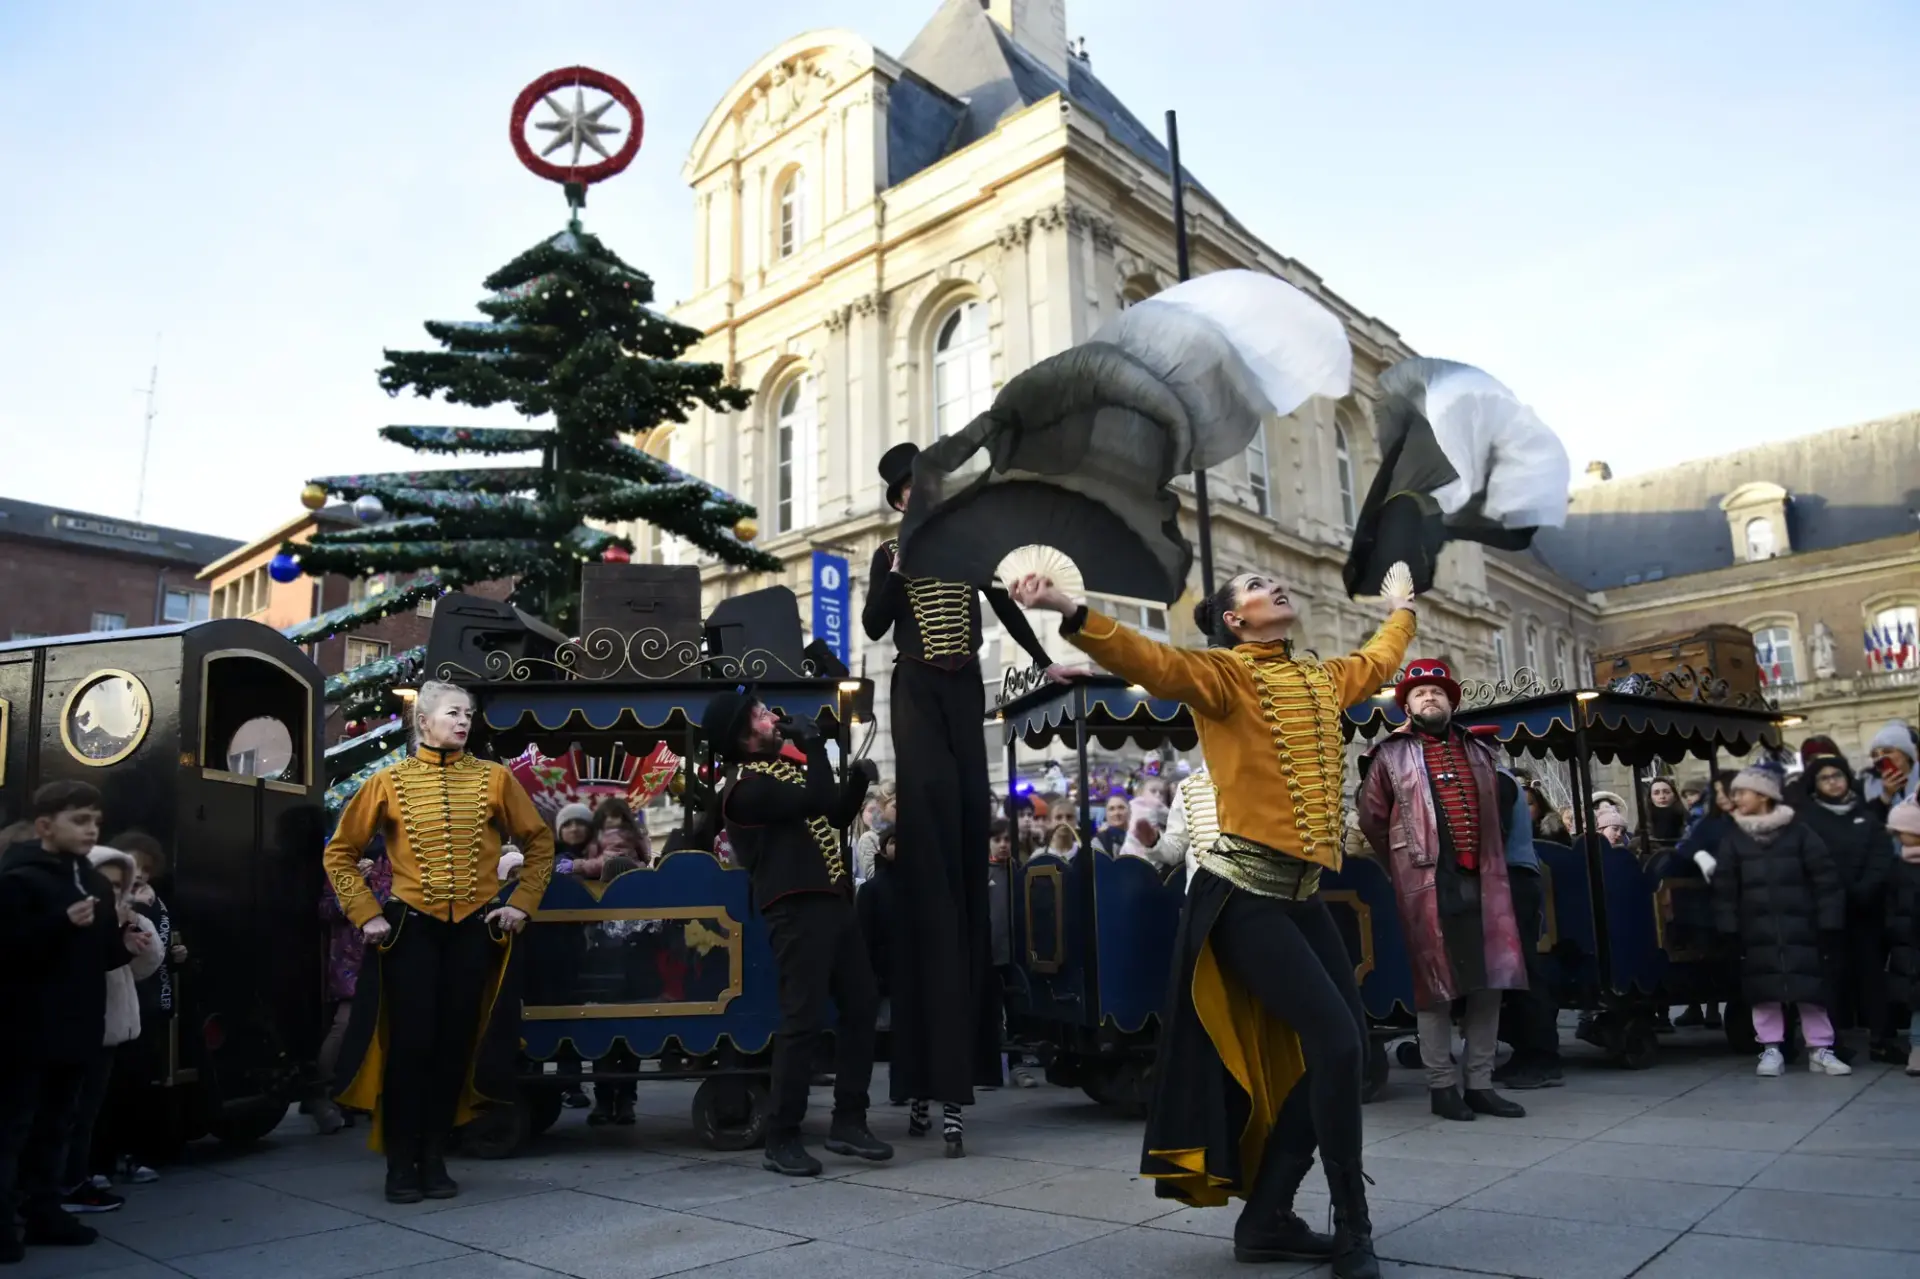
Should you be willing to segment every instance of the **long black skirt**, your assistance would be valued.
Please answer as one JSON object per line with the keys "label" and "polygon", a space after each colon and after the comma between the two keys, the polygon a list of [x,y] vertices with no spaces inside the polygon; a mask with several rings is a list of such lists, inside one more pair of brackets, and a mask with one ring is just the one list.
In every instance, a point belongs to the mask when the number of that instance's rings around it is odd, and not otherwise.
{"label": "long black skirt", "polygon": [[989,788],[984,733],[984,690],[977,664],[955,672],[903,658],[893,668],[891,699],[897,782],[897,856],[893,867],[895,915],[889,932],[891,1021],[890,1090],[892,1100],[972,1104],[974,1087],[1000,1083],[998,988],[992,969],[988,870]]}
{"label": "long black skirt", "polygon": [[1208,940],[1234,887],[1204,870],[1191,880],[1176,937],[1173,968],[1157,1052],[1154,1093],[1143,1143],[1141,1174],[1156,1181],[1156,1195],[1205,1208],[1248,1194],[1285,1100],[1306,1071],[1300,1041],[1291,1028],[1268,1015],[1258,1000],[1225,976]]}

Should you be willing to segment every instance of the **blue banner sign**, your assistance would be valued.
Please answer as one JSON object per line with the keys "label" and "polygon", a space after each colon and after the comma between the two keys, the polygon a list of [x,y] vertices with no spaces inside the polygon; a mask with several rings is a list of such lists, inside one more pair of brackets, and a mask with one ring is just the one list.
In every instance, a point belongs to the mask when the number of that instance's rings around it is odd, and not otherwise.
{"label": "blue banner sign", "polygon": [[843,557],[824,551],[815,550],[812,559],[812,630],[815,639],[824,641],[841,663],[851,665],[848,629],[851,587],[848,561]]}

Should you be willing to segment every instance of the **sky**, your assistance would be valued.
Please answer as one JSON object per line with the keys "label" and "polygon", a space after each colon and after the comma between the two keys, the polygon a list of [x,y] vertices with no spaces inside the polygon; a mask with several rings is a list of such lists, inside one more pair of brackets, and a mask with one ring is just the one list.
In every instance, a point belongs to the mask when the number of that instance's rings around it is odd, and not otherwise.
{"label": "sky", "polygon": [[[1068,33],[1085,39],[1095,72],[1149,125],[1178,108],[1185,164],[1247,226],[1423,352],[1478,364],[1510,386],[1565,438],[1576,465],[1604,458],[1618,474],[1920,408],[1920,5],[1904,1],[1565,4],[1270,0],[1067,0]],[[645,144],[628,173],[592,189],[586,224],[655,278],[663,306],[689,292],[693,202],[680,172],[696,132],[730,86],[760,55],[806,28],[844,27],[900,54],[937,0],[634,0],[543,5],[485,0],[334,0],[326,6],[7,0],[0,21],[0,494],[251,540],[299,513],[298,490],[309,477],[419,464],[374,434],[381,424],[510,424],[513,415],[385,396],[374,379],[383,348],[426,346],[421,320],[474,318],[483,276],[564,224],[561,194],[514,161],[505,126],[517,91],[546,69],[583,62],[624,79],[644,104]],[[157,357],[159,392],[143,491],[141,469],[145,387]]]}

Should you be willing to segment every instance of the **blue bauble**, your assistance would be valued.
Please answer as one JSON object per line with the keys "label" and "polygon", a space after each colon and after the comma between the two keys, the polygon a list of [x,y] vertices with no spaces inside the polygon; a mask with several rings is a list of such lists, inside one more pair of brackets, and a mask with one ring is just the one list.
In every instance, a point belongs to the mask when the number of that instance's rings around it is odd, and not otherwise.
{"label": "blue bauble", "polygon": [[373,494],[364,494],[353,502],[353,509],[357,518],[366,523],[373,523],[382,519],[387,514],[381,500]]}
{"label": "blue bauble", "polygon": [[290,583],[297,580],[302,575],[302,569],[297,559],[290,555],[283,553],[275,555],[268,563],[268,574],[275,582]]}

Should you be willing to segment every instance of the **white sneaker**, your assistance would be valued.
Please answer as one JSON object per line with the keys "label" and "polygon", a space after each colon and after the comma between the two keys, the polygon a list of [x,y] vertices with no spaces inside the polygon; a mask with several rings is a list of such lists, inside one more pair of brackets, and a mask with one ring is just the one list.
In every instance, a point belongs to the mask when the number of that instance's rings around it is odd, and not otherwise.
{"label": "white sneaker", "polygon": [[1781,1077],[1784,1072],[1784,1057],[1779,1047],[1768,1045],[1760,1056],[1755,1073],[1761,1077]]}
{"label": "white sneaker", "polygon": [[127,1158],[122,1161],[120,1172],[121,1180],[126,1184],[150,1184],[159,1180],[159,1174],[153,1168],[140,1164],[131,1158]]}
{"label": "white sneaker", "polygon": [[100,1190],[111,1190],[111,1179],[103,1174],[95,1174],[88,1179],[89,1184]]}
{"label": "white sneaker", "polygon": [[1809,1056],[1809,1068],[1812,1073],[1833,1076],[1846,1076],[1853,1073],[1851,1067],[1836,1056],[1830,1047],[1822,1047],[1812,1051]]}

